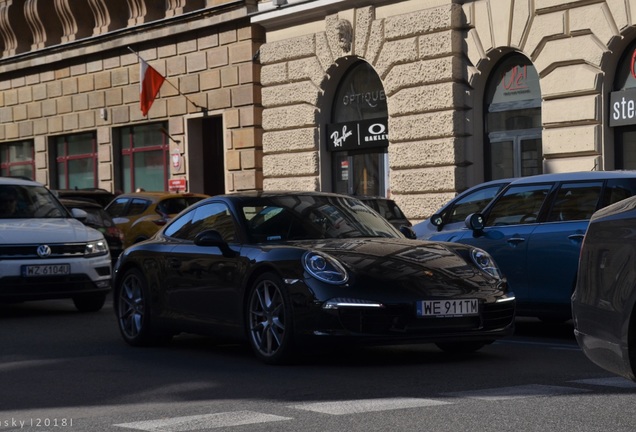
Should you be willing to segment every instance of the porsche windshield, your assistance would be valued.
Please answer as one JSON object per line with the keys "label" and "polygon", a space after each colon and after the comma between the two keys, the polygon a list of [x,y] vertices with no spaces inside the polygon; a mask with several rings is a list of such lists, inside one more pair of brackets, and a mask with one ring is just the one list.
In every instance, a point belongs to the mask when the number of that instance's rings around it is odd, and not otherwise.
{"label": "porsche windshield", "polygon": [[344,197],[309,195],[284,195],[280,196],[257,198],[242,206],[242,210],[251,242],[257,243],[279,241],[336,238],[384,237],[403,237],[401,233],[379,215],[356,199]]}

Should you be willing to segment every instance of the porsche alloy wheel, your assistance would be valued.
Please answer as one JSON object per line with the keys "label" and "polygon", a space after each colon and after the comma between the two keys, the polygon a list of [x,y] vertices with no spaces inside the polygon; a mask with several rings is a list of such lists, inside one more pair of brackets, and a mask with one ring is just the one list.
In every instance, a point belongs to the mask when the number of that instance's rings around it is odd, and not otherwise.
{"label": "porsche alloy wheel", "polygon": [[250,293],[248,304],[247,324],[250,344],[258,357],[266,363],[275,364],[285,363],[290,360],[292,348],[292,313],[289,298],[280,278],[268,272],[257,279]]}
{"label": "porsche alloy wheel", "polygon": [[168,340],[169,336],[160,335],[152,330],[151,325],[151,311],[148,305],[148,290],[146,281],[142,273],[136,269],[130,269],[125,274],[117,291],[117,315],[120,331],[125,341],[131,345],[135,346],[150,345]]}

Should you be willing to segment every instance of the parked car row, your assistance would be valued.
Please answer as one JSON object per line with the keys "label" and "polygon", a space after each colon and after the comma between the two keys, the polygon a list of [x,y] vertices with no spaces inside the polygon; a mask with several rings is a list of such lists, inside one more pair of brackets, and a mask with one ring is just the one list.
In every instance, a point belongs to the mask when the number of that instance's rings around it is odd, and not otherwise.
{"label": "parked car row", "polygon": [[[251,193],[211,198],[195,194],[138,193],[117,196],[104,208],[80,193],[60,199],[42,185],[32,181],[0,178],[0,254],[0,301],[20,301],[71,297],[79,310],[99,310],[113,287],[117,319],[123,339],[133,345],[146,345],[166,340],[180,332],[202,332],[247,339],[257,357],[268,363],[285,363],[301,351],[301,346],[317,347],[316,342],[375,343],[436,343],[441,349],[456,353],[472,352],[514,331],[515,300],[497,266],[486,252],[469,246],[420,242],[407,239],[388,221],[356,198],[326,193]],[[126,232],[135,232],[131,246],[122,251],[111,273],[111,257],[105,235],[116,232],[110,217],[130,225]],[[152,227],[153,232],[137,229],[145,224]]]}
{"label": "parked car row", "polygon": [[[266,363],[286,363],[306,347],[321,346],[319,342],[372,343],[434,343],[447,352],[468,353],[512,333],[516,314],[560,322],[573,316],[577,340],[590,360],[608,370],[636,381],[636,289],[636,247],[632,238],[636,229],[636,172],[588,172],[544,175],[485,183],[464,192],[415,228],[422,240],[403,238],[410,223],[392,200],[380,197],[357,198],[317,192],[235,194],[213,197],[197,194],[139,193],[116,196],[104,207],[82,193],[60,192],[60,202],[42,185],[26,180],[0,178],[0,301],[72,298],[79,311],[100,310],[113,283],[117,321],[123,339],[131,345],[149,345],[166,341],[181,331],[246,338],[256,356]],[[120,223],[130,235],[128,243],[115,224]],[[112,274],[109,260],[121,254]],[[103,197],[105,191],[94,190],[87,193]]]}

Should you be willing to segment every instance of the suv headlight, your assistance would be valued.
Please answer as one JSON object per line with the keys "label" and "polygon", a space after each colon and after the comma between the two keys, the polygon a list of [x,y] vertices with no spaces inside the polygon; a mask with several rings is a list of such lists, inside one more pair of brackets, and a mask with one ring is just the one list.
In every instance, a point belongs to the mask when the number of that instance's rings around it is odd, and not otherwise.
{"label": "suv headlight", "polygon": [[485,251],[481,249],[475,248],[471,250],[471,257],[474,263],[482,270],[497,279],[502,279],[503,276],[497,265],[492,257]]}
{"label": "suv headlight", "polygon": [[323,282],[334,284],[343,284],[347,282],[349,277],[345,269],[339,261],[327,254],[310,251],[304,254],[302,258],[303,267],[310,275]]}
{"label": "suv headlight", "polygon": [[89,242],[86,245],[84,255],[86,257],[91,257],[105,255],[109,253],[108,245],[106,241],[102,239],[97,241]]}

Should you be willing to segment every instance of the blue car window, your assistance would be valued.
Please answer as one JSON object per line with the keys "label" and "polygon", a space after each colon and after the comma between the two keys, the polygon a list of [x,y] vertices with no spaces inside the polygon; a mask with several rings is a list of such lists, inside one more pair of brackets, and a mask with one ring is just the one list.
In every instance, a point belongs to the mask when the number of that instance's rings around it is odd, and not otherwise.
{"label": "blue car window", "polygon": [[446,219],[445,223],[463,222],[466,218],[470,214],[482,211],[492,199],[501,189],[505,185],[501,184],[483,188],[460,199],[454,205],[450,207],[446,218],[446,213],[441,216]]}
{"label": "blue car window", "polygon": [[612,204],[636,195],[636,179],[630,178],[623,178],[621,179],[609,179],[606,184],[602,201],[601,208]]}
{"label": "blue car window", "polygon": [[541,184],[539,185],[515,186],[510,187],[498,200],[492,207],[486,219],[486,226],[496,226],[511,225],[535,223],[538,219],[539,213],[553,184]]}
{"label": "blue car window", "polygon": [[557,192],[555,200],[547,220],[550,221],[563,221],[588,220],[597,208],[602,188],[602,181],[592,182],[564,183]]}

